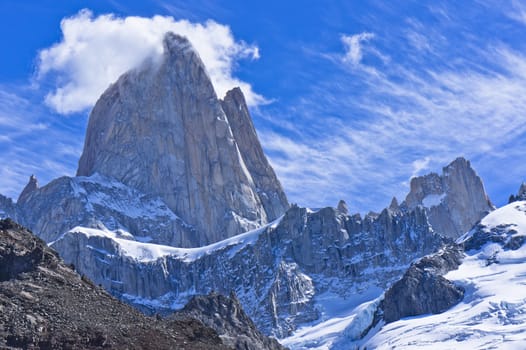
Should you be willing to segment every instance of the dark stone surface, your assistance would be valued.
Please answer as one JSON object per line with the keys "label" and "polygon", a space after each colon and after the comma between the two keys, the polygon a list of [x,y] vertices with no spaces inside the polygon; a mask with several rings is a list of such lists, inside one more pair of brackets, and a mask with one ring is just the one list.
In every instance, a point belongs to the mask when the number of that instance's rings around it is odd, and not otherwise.
{"label": "dark stone surface", "polygon": [[440,313],[448,309],[458,303],[464,297],[464,290],[443,277],[442,275],[457,268],[460,264],[463,256],[462,247],[452,245],[447,247],[442,251],[436,254],[425,257],[410,266],[404,276],[387,291],[380,307],[383,316],[383,320],[387,323],[393,322],[405,317],[434,313]]}
{"label": "dark stone surface", "polygon": [[204,324],[218,332],[223,341],[226,345],[234,347],[239,350],[282,350],[286,349],[278,343],[276,339],[265,336],[259,331],[254,323],[250,318],[243,310],[241,305],[235,294],[231,293],[229,297],[213,292],[208,295],[194,296],[183,309],[171,317],[178,319],[188,317],[194,318],[200,320]]}
{"label": "dark stone surface", "polygon": [[17,349],[98,349],[102,348],[115,349],[227,349],[216,332],[195,319],[177,320],[163,320],[147,317],[131,307],[116,300],[101,288],[96,286],[84,276],[80,276],[62,262],[54,251],[47,247],[45,243],[30,232],[8,219],[0,222],[0,348]]}

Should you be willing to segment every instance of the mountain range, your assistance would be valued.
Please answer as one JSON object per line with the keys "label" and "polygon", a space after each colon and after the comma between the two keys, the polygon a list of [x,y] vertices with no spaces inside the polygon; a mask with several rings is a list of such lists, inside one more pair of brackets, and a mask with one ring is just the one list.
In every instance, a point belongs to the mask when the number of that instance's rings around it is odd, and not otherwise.
{"label": "mountain range", "polygon": [[[32,176],[16,202],[0,195],[0,216],[12,218],[33,231],[90,282],[92,292],[109,299],[108,293],[148,315],[161,315],[154,324],[166,330],[166,323],[197,319],[210,341],[238,348],[281,348],[271,336],[292,349],[312,348],[327,349],[436,346],[444,342],[462,342],[474,348],[507,340],[521,345],[526,340],[521,330],[524,300],[515,293],[489,298],[489,281],[493,269],[514,288],[520,285],[522,254],[526,226],[522,226],[526,186],[522,186],[510,205],[496,210],[469,161],[459,156],[438,173],[411,178],[410,189],[404,200],[395,199],[379,213],[351,214],[344,201],[327,208],[303,208],[290,203],[260,144],[241,89],[235,88],[219,100],[198,53],[187,39],[169,32],[164,38],[164,53],[160,62],[148,61],[123,75],[104,92],[90,114],[84,147],[75,177],[61,177],[40,188],[36,176]],[[124,312],[144,321],[144,316],[119,303]],[[497,315],[509,327],[503,330],[495,329]],[[474,325],[489,325],[492,330],[475,332]],[[431,337],[422,337],[434,327],[441,330]],[[445,325],[456,319],[455,327]],[[508,270],[517,272],[515,280]]]}

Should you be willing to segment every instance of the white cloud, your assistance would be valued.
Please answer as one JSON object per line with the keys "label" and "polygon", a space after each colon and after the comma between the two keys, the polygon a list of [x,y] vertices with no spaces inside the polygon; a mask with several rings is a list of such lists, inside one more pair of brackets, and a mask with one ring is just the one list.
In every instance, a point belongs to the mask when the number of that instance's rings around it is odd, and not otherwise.
{"label": "white cloud", "polygon": [[428,170],[431,159],[430,157],[425,157],[421,159],[418,159],[412,162],[413,172],[412,176],[416,176],[421,175],[422,172]]}
{"label": "white cloud", "polygon": [[352,210],[365,211],[378,210],[386,206],[393,195],[403,200],[408,190],[408,178],[432,171],[440,172],[441,168],[460,155],[468,158],[486,181],[486,188],[495,195],[492,200],[499,202],[510,194],[501,190],[503,183],[521,183],[526,169],[521,154],[526,146],[526,125],[525,121],[526,101],[526,55],[502,45],[480,47],[469,53],[470,57],[441,65],[429,65],[422,56],[420,63],[397,61],[389,65],[348,70],[345,63],[340,71],[316,83],[311,92],[290,109],[302,117],[309,130],[300,130],[289,138],[280,138],[260,132],[262,141],[291,200],[307,206],[319,206],[334,205],[339,197],[344,197]]}
{"label": "white cloud", "polygon": [[374,34],[367,32],[363,32],[358,34],[352,35],[342,35],[341,40],[345,47],[345,51],[344,62],[348,62],[355,65],[359,64],[363,57],[362,42],[367,41],[374,38]]}
{"label": "white cloud", "polygon": [[84,9],[76,15],[62,20],[61,27],[63,37],[60,42],[39,52],[38,81],[51,77],[56,85],[55,89],[46,96],[46,103],[62,114],[80,111],[91,107],[106,88],[124,72],[138,65],[148,57],[159,57],[162,53],[162,38],[166,32],[171,31],[185,36],[191,41],[205,64],[217,93],[220,98],[230,89],[239,85],[244,92],[249,105],[257,105],[265,102],[264,98],[254,92],[249,84],[234,77],[233,72],[236,61],[243,58],[259,59],[259,51],[257,47],[240,41],[236,41],[229,27],[210,20],[204,23],[194,23],[184,20],[176,20],[172,17],[155,16],[150,18],[132,16],[121,18],[110,14],[94,17],[90,11]]}

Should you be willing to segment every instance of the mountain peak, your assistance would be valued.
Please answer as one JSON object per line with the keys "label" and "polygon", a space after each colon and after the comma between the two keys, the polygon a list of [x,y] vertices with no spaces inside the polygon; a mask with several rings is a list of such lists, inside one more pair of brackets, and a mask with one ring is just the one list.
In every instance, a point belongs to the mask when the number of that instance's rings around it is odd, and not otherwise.
{"label": "mountain peak", "polygon": [[188,39],[184,36],[171,32],[167,32],[163,39],[163,45],[165,52],[170,53],[187,52],[190,50],[195,52],[192,45]]}
{"label": "mountain peak", "polygon": [[345,201],[343,199],[339,201],[337,207],[338,212],[342,213],[340,214],[348,215],[349,213],[348,207]]}
{"label": "mountain peak", "polygon": [[470,162],[463,157],[459,157],[442,169],[442,174],[432,173],[422,176],[411,178],[410,191],[402,205],[412,209],[419,205],[426,208],[430,222],[434,229],[443,235],[456,238],[471,228],[472,224],[494,209],[485,190],[481,179],[472,168]]}
{"label": "mountain peak", "polygon": [[35,175],[33,173],[30,177],[28,182],[21,193],[18,198],[17,203],[23,203],[31,194],[32,193],[39,188],[38,181]]}
{"label": "mountain peak", "polygon": [[126,73],[101,96],[90,114],[84,148],[77,172],[77,176],[89,176],[97,173],[117,180],[148,195],[160,197],[173,212],[194,229],[197,239],[184,242],[186,246],[209,244],[258,227],[283,214],[288,205],[285,195],[260,145],[243,96],[240,89],[234,89],[221,102],[217,97],[204,65],[187,38],[168,32],[164,39],[165,55],[159,66],[146,65]]}

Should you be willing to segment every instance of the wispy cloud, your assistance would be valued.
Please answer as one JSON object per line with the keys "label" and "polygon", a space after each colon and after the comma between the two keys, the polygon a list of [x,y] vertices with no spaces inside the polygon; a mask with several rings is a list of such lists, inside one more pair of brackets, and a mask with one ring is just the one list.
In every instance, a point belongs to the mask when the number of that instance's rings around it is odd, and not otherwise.
{"label": "wispy cloud", "polygon": [[368,41],[374,37],[374,33],[365,32],[360,33],[352,35],[342,35],[341,40],[345,47],[346,51],[343,60],[354,65],[359,64],[362,59],[363,55],[362,43]]}
{"label": "wispy cloud", "polygon": [[[526,145],[526,98],[526,55],[498,41],[479,42],[467,46],[465,56],[448,57],[441,46],[449,43],[445,40],[429,41],[424,28],[413,25],[403,30],[403,41],[394,41],[392,45],[399,45],[401,52],[410,51],[414,56],[394,59],[387,64],[368,66],[362,62],[360,43],[365,40],[362,34],[347,37],[344,49],[346,59],[340,70],[317,83],[310,96],[294,105],[295,112],[310,121],[308,127],[314,131],[300,137],[283,138],[271,134],[263,136],[263,142],[292,200],[313,206],[334,205],[337,198],[346,196],[351,208],[361,211],[378,210],[387,205],[392,194],[403,198],[408,189],[407,180],[412,176],[438,170],[458,156],[464,156],[473,160],[475,168],[489,179],[500,181],[514,181],[503,174],[499,164],[507,164],[519,183],[526,172],[526,164],[520,161],[519,153]],[[510,194],[498,192],[497,203]],[[503,186],[486,183],[490,191]],[[374,42],[388,40],[377,35]]]}
{"label": "wispy cloud", "polygon": [[0,127],[2,131],[0,138],[0,193],[16,200],[31,174],[35,174],[39,178],[40,184],[44,184],[58,176],[67,175],[73,175],[76,168],[76,163],[80,154],[82,145],[82,138],[76,135],[78,130],[82,130],[84,121],[77,118],[59,118],[49,115],[48,109],[39,107],[38,103],[24,96],[24,90],[19,93],[14,92],[17,88],[0,86]]}
{"label": "wispy cloud", "polygon": [[234,69],[236,61],[244,58],[259,59],[259,47],[235,39],[229,27],[212,21],[201,23],[193,23],[186,20],[176,20],[172,17],[156,16],[149,18],[133,16],[123,18],[110,14],[95,17],[89,10],[82,10],[77,15],[61,20],[62,40],[54,45],[41,51],[39,55],[37,82],[45,78],[53,82],[55,89],[46,96],[46,103],[57,111],[64,114],[81,111],[91,107],[106,88],[123,73],[132,68],[137,66],[148,57],[159,57],[162,53],[162,38],[166,32],[171,31],[188,37],[199,53],[210,75],[217,93],[221,97],[230,89],[239,85],[245,93],[249,105],[255,105],[266,102],[264,98],[253,91],[250,84],[234,77]]}

